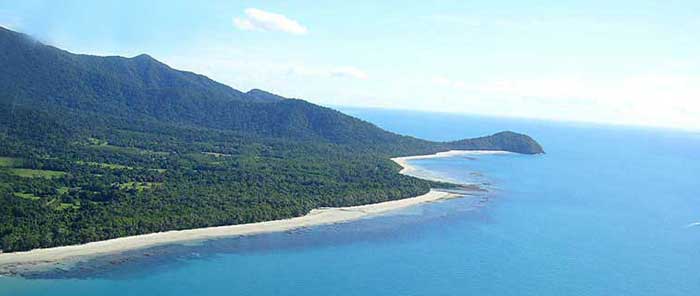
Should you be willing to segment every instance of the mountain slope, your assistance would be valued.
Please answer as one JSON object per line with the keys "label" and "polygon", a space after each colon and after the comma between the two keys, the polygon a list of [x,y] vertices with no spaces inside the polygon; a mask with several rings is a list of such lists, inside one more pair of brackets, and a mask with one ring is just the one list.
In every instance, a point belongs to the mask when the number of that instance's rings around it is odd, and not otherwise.
{"label": "mountain slope", "polygon": [[287,98],[278,95],[265,91],[258,89],[253,89],[245,93],[249,98],[257,100],[259,102],[276,102],[287,99]]}
{"label": "mountain slope", "polygon": [[[278,137],[301,140],[319,140],[394,154],[436,151],[455,148],[472,149],[499,149],[522,153],[542,153],[542,148],[532,144],[532,139],[512,134],[499,140],[472,142],[466,140],[450,143],[433,143],[387,132],[373,125],[328,108],[321,107],[302,100],[289,99],[257,89],[244,93],[197,74],[175,70],[145,54],[131,58],[78,55],[36,42],[27,36],[0,28],[0,62],[4,67],[0,68],[0,100],[14,104],[57,105],[76,110],[92,111],[96,113],[140,119],[151,118],[178,124],[236,131],[255,135]],[[530,145],[521,145],[514,142],[530,142]],[[483,147],[478,144],[490,144]]]}

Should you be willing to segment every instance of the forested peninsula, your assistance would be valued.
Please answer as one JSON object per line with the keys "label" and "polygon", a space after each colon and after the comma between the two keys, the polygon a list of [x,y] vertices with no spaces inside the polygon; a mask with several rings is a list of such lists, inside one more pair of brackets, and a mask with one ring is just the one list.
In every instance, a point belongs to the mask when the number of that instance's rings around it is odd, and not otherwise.
{"label": "forested peninsula", "polygon": [[391,157],[433,153],[450,150],[498,150],[529,154],[543,153],[542,147],[529,136],[504,131],[487,137],[446,142],[434,142],[388,132],[372,124],[331,109],[300,100],[287,98],[261,90],[242,92],[198,74],[173,69],[146,54],[130,58],[111,56],[105,57],[75,54],[39,42],[26,35],[0,27],[0,251],[10,252],[82,243],[156,232],[248,223],[303,216],[315,208],[353,206],[399,199],[426,194],[431,188],[453,186],[398,174],[400,167],[391,161]]}

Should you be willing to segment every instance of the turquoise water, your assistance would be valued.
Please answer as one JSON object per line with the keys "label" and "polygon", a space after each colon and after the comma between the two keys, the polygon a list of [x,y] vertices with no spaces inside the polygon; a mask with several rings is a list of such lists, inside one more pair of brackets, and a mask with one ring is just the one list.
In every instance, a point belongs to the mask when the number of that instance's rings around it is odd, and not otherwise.
{"label": "turquoise water", "polygon": [[345,111],[396,132],[439,140],[476,136],[507,129],[528,133],[542,143],[548,154],[539,156],[497,155],[421,160],[413,163],[435,173],[465,181],[489,183],[492,190],[488,195],[419,206],[387,215],[344,224],[319,227],[284,233],[218,240],[185,246],[176,245],[132,252],[116,256],[127,261],[113,266],[115,256],[86,262],[71,270],[34,275],[32,279],[0,278],[0,295],[461,295],[700,295],[700,227],[687,226],[700,220],[700,135],[675,131],[470,117],[412,112],[347,109]]}

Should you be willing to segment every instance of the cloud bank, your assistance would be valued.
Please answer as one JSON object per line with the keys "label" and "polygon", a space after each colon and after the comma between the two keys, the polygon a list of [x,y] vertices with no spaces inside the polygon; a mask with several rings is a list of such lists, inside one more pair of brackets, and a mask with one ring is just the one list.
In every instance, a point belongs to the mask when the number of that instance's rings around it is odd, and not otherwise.
{"label": "cloud bank", "polygon": [[287,33],[295,35],[303,35],[308,33],[308,29],[296,21],[280,14],[269,12],[254,8],[249,8],[244,11],[246,16],[243,18],[234,18],[233,22],[235,27],[241,30],[248,31],[275,31]]}
{"label": "cloud bank", "polygon": [[[441,87],[443,95],[452,99],[446,99],[453,107],[466,108],[471,104],[486,108],[484,114],[563,120],[568,120],[680,128],[692,130],[699,130],[700,120],[697,116],[700,112],[700,103],[697,99],[700,95],[700,76],[674,74],[640,73],[609,80],[602,80],[589,77],[553,77],[487,80],[470,83],[442,76],[436,76],[431,79],[432,85]],[[504,112],[502,106],[509,106],[507,115],[496,112]],[[478,105],[470,100],[478,100]],[[468,99],[469,103],[461,102]]]}

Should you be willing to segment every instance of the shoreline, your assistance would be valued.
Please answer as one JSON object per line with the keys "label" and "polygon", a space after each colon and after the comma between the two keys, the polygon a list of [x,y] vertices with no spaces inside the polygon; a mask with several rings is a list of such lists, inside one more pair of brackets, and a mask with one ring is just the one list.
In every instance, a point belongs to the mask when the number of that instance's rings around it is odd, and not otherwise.
{"label": "shoreline", "polygon": [[[355,220],[425,203],[460,197],[463,195],[431,189],[428,193],[419,196],[365,205],[346,207],[313,209],[307,215],[286,219],[244,224],[170,231],[123,237],[113,239],[82,244],[31,250],[27,251],[7,253],[0,253],[0,274],[8,273],[12,274],[14,270],[29,266],[33,268],[48,267],[72,259],[86,258],[174,243],[180,243],[228,237],[251,235],[292,230],[306,227],[339,223]],[[421,176],[416,168],[410,165],[407,161],[415,159],[437,158],[472,154],[501,153],[497,151],[468,151],[455,150],[433,154],[392,158],[391,160],[403,167],[399,173],[423,179],[445,181],[432,177]]]}
{"label": "shoreline", "polygon": [[307,215],[293,218],[253,223],[182,230],[177,230],[124,237],[78,245],[74,245],[0,254],[0,274],[4,272],[2,266],[13,267],[19,267],[23,265],[46,266],[73,258],[84,257],[90,257],[174,243],[179,243],[229,237],[242,236],[285,231],[314,226],[346,222],[424,203],[459,197],[457,194],[431,189],[428,193],[415,197],[360,206],[314,209]]}
{"label": "shoreline", "polygon": [[432,174],[429,173],[414,166],[408,162],[412,160],[442,158],[458,156],[480,155],[499,154],[509,154],[513,152],[488,150],[449,150],[451,151],[439,152],[434,154],[410,156],[391,158],[391,160],[400,165],[403,169],[398,173],[418,178],[432,181],[443,182],[450,182],[459,183],[448,178]]}

